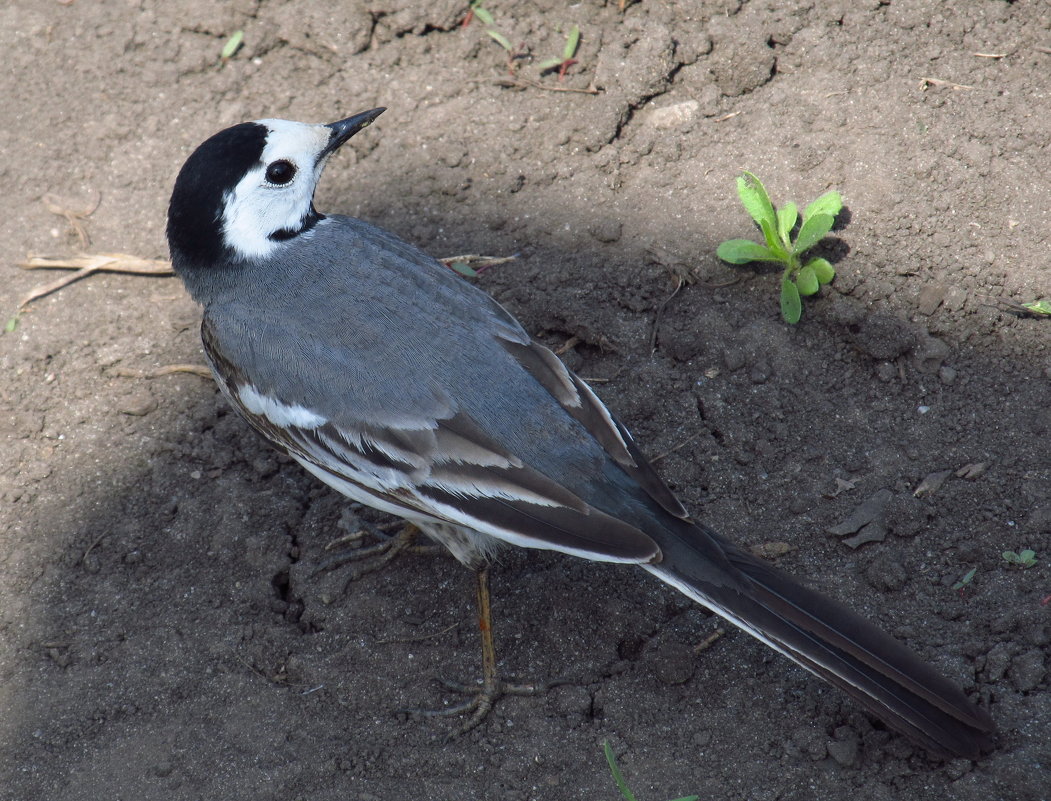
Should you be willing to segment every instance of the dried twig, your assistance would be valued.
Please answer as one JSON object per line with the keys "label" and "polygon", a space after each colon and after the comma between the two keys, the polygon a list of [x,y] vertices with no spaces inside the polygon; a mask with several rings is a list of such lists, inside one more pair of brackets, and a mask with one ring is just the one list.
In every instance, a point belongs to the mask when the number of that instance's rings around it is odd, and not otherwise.
{"label": "dried twig", "polygon": [[401,638],[402,637],[376,640],[376,644],[407,643],[420,642],[440,636],[459,627],[463,621],[458,621],[438,631],[427,634]]}
{"label": "dried twig", "polygon": [[678,451],[699,437],[704,432],[698,431],[678,444],[666,451],[650,459],[650,463],[655,463]]}
{"label": "dried twig", "polygon": [[[97,272],[108,272],[143,275],[164,276],[174,275],[171,263],[166,260],[153,260],[122,253],[82,254],[74,257],[58,258],[30,255],[19,267],[26,270],[43,269],[60,269],[76,271],[53,282],[32,290],[20,302],[19,311],[24,310],[31,302],[54,292],[82,278]],[[517,255],[498,257],[471,254],[438,259],[447,265],[458,262],[478,264],[477,271],[517,259]]]}
{"label": "dried twig", "polygon": [[151,379],[173,374],[184,373],[196,375],[209,380],[213,378],[210,368],[202,365],[188,364],[173,364],[150,370],[142,370],[124,367],[115,367],[107,371],[109,376],[139,379]]}
{"label": "dried twig", "polygon": [[162,260],[149,260],[126,254],[106,254],[83,255],[70,258],[52,258],[30,255],[26,261],[18,265],[23,269],[67,269],[76,271],[53,282],[30,291],[19,303],[19,311],[24,310],[29,303],[54,292],[86,276],[99,271],[148,275],[158,275],[165,276],[173,274],[170,262]]}
{"label": "dried twig", "polygon": [[59,216],[64,217],[77,237],[82,249],[88,248],[90,242],[90,238],[82,221],[96,211],[101,201],[101,193],[96,193],[95,201],[83,210],[71,209],[66,205],[66,201],[52,194],[44,194],[43,201],[48,211]]}
{"label": "dried twig", "polygon": [[601,94],[603,90],[592,86],[583,89],[563,86],[552,86],[525,78],[518,77],[516,78],[499,78],[494,81],[496,85],[507,88],[534,88],[548,91],[586,94],[591,95],[596,95]]}
{"label": "dried twig", "polygon": [[974,86],[959,84],[949,81],[935,78],[923,77],[919,88],[924,89],[928,86],[949,87],[954,90],[971,90],[975,88]]}
{"label": "dried twig", "polygon": [[656,352],[656,344],[660,322],[665,309],[672,299],[676,296],[683,286],[685,282],[681,276],[675,276],[677,282],[675,288],[667,298],[662,302],[657,311],[655,317],[651,334],[650,343],[651,353]]}
{"label": "dried twig", "polygon": [[693,648],[694,653],[698,654],[710,648],[720,638],[725,635],[725,629],[719,628],[699,643]]}
{"label": "dried twig", "polygon": [[562,356],[582,342],[581,337],[577,335],[573,335],[561,346],[553,351],[558,356]]}

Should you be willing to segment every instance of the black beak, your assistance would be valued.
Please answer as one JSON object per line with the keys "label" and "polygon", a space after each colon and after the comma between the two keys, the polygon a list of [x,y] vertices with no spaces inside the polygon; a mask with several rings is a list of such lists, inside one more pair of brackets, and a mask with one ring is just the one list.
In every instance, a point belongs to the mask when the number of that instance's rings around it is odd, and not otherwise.
{"label": "black beak", "polygon": [[330,154],[342,145],[354,135],[369,125],[381,114],[387,109],[381,107],[366,111],[337,122],[331,123],[326,126],[332,131],[329,142],[320,155],[322,158]]}

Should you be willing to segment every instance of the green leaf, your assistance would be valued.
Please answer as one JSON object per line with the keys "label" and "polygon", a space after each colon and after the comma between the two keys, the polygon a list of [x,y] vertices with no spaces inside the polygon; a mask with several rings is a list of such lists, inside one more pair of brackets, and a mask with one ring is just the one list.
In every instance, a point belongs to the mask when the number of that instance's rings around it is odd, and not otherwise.
{"label": "green leaf", "polygon": [[808,262],[805,266],[813,270],[820,285],[824,285],[830,283],[835,277],[835,269],[832,264],[823,258],[814,258]]}
{"label": "green leaf", "polygon": [[1051,302],[1044,300],[1039,301],[1027,302],[1020,304],[1030,312],[1034,314],[1051,316]]}
{"label": "green leaf", "polygon": [[507,38],[500,33],[494,30],[487,30],[486,33],[503,48],[509,53],[513,53],[513,48],[511,44],[507,39]]}
{"label": "green leaf", "polygon": [[3,329],[5,333],[13,333],[18,326],[20,319],[19,315],[15,315],[6,322]]}
{"label": "green leaf", "polygon": [[537,66],[541,73],[560,67],[563,62],[563,60],[556,58],[551,58],[541,61]]}
{"label": "green leaf", "polygon": [[1036,555],[1035,551],[1030,549],[1026,549],[1019,553],[1019,557],[1022,562],[1031,564],[1036,561]]}
{"label": "green leaf", "polygon": [[469,266],[466,262],[460,261],[456,261],[449,264],[449,268],[461,275],[468,278],[475,278],[478,276],[478,272]]}
{"label": "green leaf", "polygon": [[578,26],[574,25],[570,31],[563,52],[563,60],[568,60],[574,57],[578,48],[580,39],[580,31]]}
{"label": "green leaf", "polygon": [[764,235],[767,235],[767,230],[776,231],[777,225],[777,218],[773,206],[763,185],[756,176],[745,170],[744,175],[737,177],[737,185],[738,193],[741,203],[756,222],[764,231]]}
{"label": "green leaf", "polygon": [[735,239],[722,242],[717,249],[717,256],[723,260],[735,264],[742,264],[754,261],[778,261],[770,249],[750,240],[740,239]]}
{"label": "green leaf", "polygon": [[831,229],[835,219],[829,214],[819,214],[805,218],[792,249],[793,253],[800,254],[817,244]]}
{"label": "green leaf", "polygon": [[229,60],[236,53],[243,43],[244,35],[244,30],[238,30],[232,34],[223,47],[221,53],[221,59],[225,61]]}
{"label": "green leaf", "polygon": [[1020,555],[1012,551],[1004,551],[1001,555],[1003,560],[1009,563],[1018,563],[1020,560]]}
{"label": "green leaf", "polygon": [[805,296],[809,296],[814,294],[818,291],[820,286],[817,277],[813,268],[808,265],[800,269],[795,282],[800,295]]}
{"label": "green leaf", "polygon": [[842,210],[842,197],[837,191],[830,191],[820,197],[807,206],[804,212],[804,220],[818,214],[827,214],[834,217]]}
{"label": "green leaf", "polygon": [[786,322],[793,324],[797,323],[801,317],[802,306],[799,291],[795,283],[788,279],[783,279],[781,292],[780,303],[782,315]]}
{"label": "green leaf", "polygon": [[638,801],[627,785],[618,766],[612,749],[608,741],[604,741],[603,744],[604,753],[612,775],[623,797],[627,801]]}
{"label": "green leaf", "polygon": [[494,24],[494,19],[491,13],[480,5],[473,5],[473,9],[474,13],[483,24],[488,25]]}
{"label": "green leaf", "polygon": [[777,210],[777,214],[778,232],[781,240],[787,247],[791,247],[791,243],[790,234],[796,223],[798,218],[798,213],[796,205],[791,202],[787,202],[784,206]]}
{"label": "green leaf", "polygon": [[972,568],[959,579],[951,588],[955,590],[960,590],[971,582],[976,574],[978,568]]}

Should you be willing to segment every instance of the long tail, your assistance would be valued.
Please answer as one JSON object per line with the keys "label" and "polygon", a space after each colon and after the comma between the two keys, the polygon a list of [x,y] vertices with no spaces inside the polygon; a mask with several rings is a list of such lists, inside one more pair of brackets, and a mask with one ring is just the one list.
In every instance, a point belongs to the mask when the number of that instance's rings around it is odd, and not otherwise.
{"label": "long tail", "polygon": [[795,581],[786,574],[728,542],[705,527],[683,524],[683,530],[663,532],[656,538],[665,556],[661,563],[645,566],[648,571],[817,675],[840,688],[876,717],[937,755],[975,759],[991,748],[995,724],[987,712],[971,703],[958,688],[897,641],[845,607]]}

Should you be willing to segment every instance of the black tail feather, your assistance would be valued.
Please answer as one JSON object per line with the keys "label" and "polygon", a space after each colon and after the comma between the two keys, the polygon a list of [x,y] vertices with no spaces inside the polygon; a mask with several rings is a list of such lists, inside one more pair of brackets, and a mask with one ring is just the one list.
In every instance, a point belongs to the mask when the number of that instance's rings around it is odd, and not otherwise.
{"label": "black tail feather", "polygon": [[[775,567],[728,543],[707,529],[691,527],[666,541],[657,538],[664,554],[663,561],[646,569],[843,691],[878,718],[938,756],[976,758],[991,749],[995,723],[986,711],[974,705],[958,688],[896,640],[839,603],[803,586]],[[713,570],[712,547],[721,551],[723,569]],[[731,568],[730,575],[721,575],[727,565]]]}

